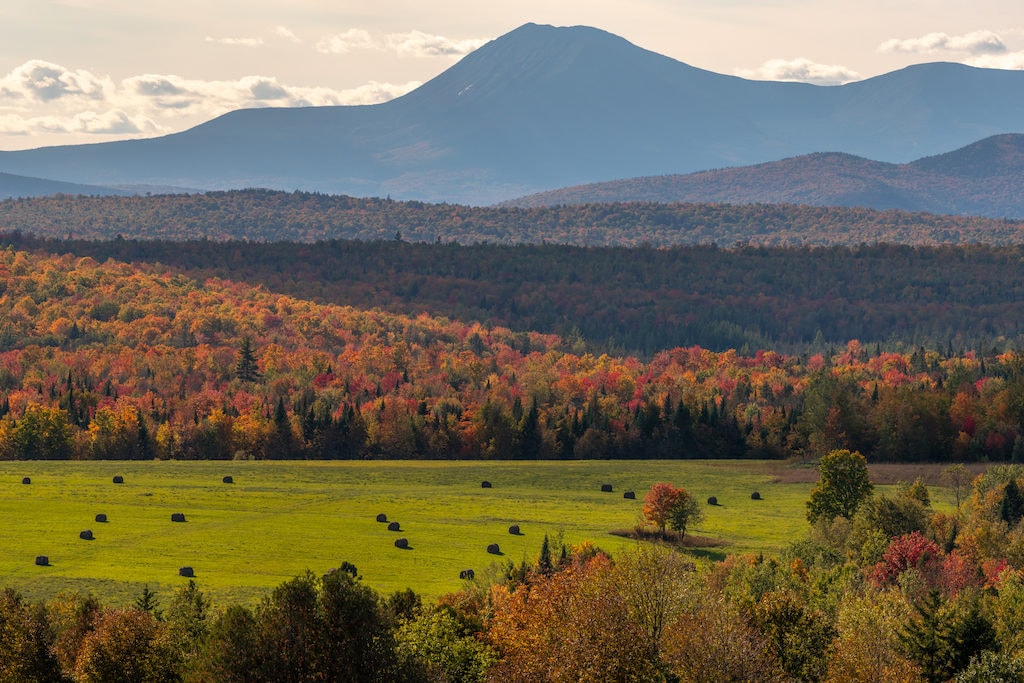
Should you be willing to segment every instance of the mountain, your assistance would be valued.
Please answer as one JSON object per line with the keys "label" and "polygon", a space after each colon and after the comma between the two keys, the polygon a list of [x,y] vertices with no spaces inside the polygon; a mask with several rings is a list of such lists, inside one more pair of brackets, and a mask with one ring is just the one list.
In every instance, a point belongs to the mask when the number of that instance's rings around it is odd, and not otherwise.
{"label": "mountain", "polygon": [[253,109],[233,112],[186,131],[158,138],[0,153],[0,171],[80,182],[108,184],[141,183],[214,189],[263,187],[476,204],[492,203],[548,189],[621,178],[670,174],[758,163],[826,150],[897,163],[950,150],[991,135],[1021,131],[1024,106],[1024,72],[979,69],[952,63],[923,64],[847,85],[825,87],[799,83],[752,81],[706,71],[640,48],[619,37],[588,27],[561,28],[528,24],[490,42],[408,95],[378,105],[281,109]]}
{"label": "mountain", "polygon": [[850,206],[1024,219],[1024,134],[1006,134],[987,138],[949,153],[924,158],[907,164],[891,164],[840,153],[817,153],[757,165],[686,174],[635,178],[570,187],[534,194],[501,205],[521,208],[608,202],[711,202],[736,204],[785,203],[824,206]]}
{"label": "mountain", "polygon": [[122,196],[132,194],[131,190],[50,180],[16,175],[0,172],[0,199],[38,197],[59,194],[82,195],[117,195]]}

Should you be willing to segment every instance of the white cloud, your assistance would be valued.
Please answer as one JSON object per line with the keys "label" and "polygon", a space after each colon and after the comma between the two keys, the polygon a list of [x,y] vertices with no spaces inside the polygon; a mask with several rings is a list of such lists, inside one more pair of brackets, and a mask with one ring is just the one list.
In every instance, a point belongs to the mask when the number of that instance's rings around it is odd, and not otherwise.
{"label": "white cloud", "polygon": [[205,39],[207,42],[230,46],[259,47],[263,45],[264,41],[262,37],[248,38],[234,38],[230,37],[222,38],[215,38],[207,35]]}
{"label": "white cloud", "polygon": [[299,43],[304,42],[297,35],[285,26],[275,26],[275,35],[291,41],[295,43]]}
{"label": "white cloud", "polygon": [[388,45],[397,51],[398,55],[417,57],[463,56],[487,43],[487,39],[476,39],[454,40],[442,36],[432,35],[416,30],[404,34],[392,34],[388,36]]}
{"label": "white cloud", "polygon": [[316,44],[315,49],[319,52],[327,54],[344,54],[359,49],[381,49],[381,45],[373,39],[369,32],[361,29],[350,29],[345,32],[324,38]]}
{"label": "white cloud", "polygon": [[0,135],[31,135],[39,133],[115,135],[159,134],[203,121],[233,110],[245,108],[377,104],[405,94],[422,84],[418,81],[394,84],[372,81],[356,88],[338,89],[287,85],[271,77],[252,75],[233,80],[201,80],[166,74],[144,74],[117,81],[34,59],[0,77]]}
{"label": "white cloud", "polygon": [[742,69],[736,70],[736,75],[749,79],[759,80],[804,82],[819,85],[837,85],[853,81],[859,80],[863,77],[855,71],[843,66],[819,64],[805,58],[797,58],[792,60],[778,59],[768,60],[755,69]]}
{"label": "white cloud", "polygon": [[884,42],[877,48],[881,52],[922,53],[950,52],[978,55],[1000,54],[1006,52],[1006,47],[1002,39],[996,34],[987,30],[978,30],[963,35],[953,36],[945,33],[933,32],[917,38],[903,39],[891,39]]}
{"label": "white cloud", "polygon": [[972,66],[985,68],[1015,70],[1024,70],[1024,51],[1019,52],[1008,52],[996,55],[982,55],[964,60],[966,63]]}
{"label": "white cloud", "polygon": [[83,97],[91,99],[103,99],[105,95],[112,87],[111,80],[99,78],[87,71],[81,70],[69,70],[59,65],[41,60],[30,60],[14,69],[0,80],[0,98],[21,99],[38,102],[50,102],[69,97]]}
{"label": "white cloud", "polygon": [[394,50],[398,55],[418,58],[429,57],[459,57],[469,53],[486,43],[488,39],[472,39],[456,40],[415,30],[408,32],[375,36],[363,29],[349,29],[348,31],[321,39],[316,45],[316,51],[327,54],[343,54],[358,50]]}

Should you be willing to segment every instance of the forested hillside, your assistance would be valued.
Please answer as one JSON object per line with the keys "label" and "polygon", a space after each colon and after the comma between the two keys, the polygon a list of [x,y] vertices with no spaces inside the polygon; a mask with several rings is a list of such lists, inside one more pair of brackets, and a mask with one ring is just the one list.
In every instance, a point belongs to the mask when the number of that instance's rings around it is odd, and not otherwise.
{"label": "forested hillside", "polygon": [[715,353],[695,346],[662,351],[649,360],[582,353],[558,337],[457,322],[424,314],[412,317],[309,302],[233,281],[190,279],[163,265],[137,266],[85,257],[34,255],[7,249],[0,257],[0,458],[430,458],[757,457],[813,456],[847,446],[880,460],[1024,459],[1024,358],[992,349],[960,354],[921,348],[908,353],[889,352],[854,341],[828,355],[790,356],[768,351]]}
{"label": "forested hillside", "polygon": [[668,246],[706,244],[729,246],[738,243],[769,246],[812,246],[887,243],[915,245],[976,244],[1008,245],[1024,243],[1024,222],[896,211],[788,205],[663,204],[654,202],[591,204],[524,209],[476,207],[304,193],[249,190],[189,195],[157,195],[149,197],[86,197],[69,195],[0,201],[0,231],[19,231],[54,238],[112,239],[116,237],[175,240],[195,239],[311,242],[328,239],[403,239],[408,241],[517,244],[546,242],[582,246]]}
{"label": "forested hillside", "polygon": [[949,352],[1021,344],[1024,331],[1024,285],[1019,276],[1023,248],[875,246],[813,249],[681,247],[671,249],[583,248],[553,245],[512,246],[402,243],[394,240],[270,244],[246,242],[45,241],[10,234],[0,240],[20,248],[167,265],[201,279],[214,277],[262,285],[271,291],[303,299],[386,310],[411,316],[426,312],[464,321],[557,334],[590,350],[651,355],[665,348],[697,345],[714,350],[820,352],[853,339],[894,349],[923,345]]}

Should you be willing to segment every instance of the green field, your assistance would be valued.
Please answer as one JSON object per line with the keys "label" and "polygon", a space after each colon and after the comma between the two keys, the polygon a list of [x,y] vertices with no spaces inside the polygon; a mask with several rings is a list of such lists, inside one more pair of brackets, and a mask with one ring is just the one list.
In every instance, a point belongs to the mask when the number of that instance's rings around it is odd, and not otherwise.
{"label": "green field", "polygon": [[[309,569],[320,574],[346,560],[356,565],[365,582],[384,593],[409,587],[429,597],[460,589],[459,571],[470,567],[483,576],[494,563],[535,558],[545,534],[572,544],[588,539],[611,554],[636,542],[609,533],[638,524],[644,494],[653,482],[668,481],[687,488],[701,501],[716,495],[720,506],[705,506],[706,519],[693,533],[726,541],[723,547],[694,552],[714,558],[737,552],[777,552],[807,531],[804,510],[811,483],[777,483],[772,471],[779,465],[744,461],[417,462],[4,462],[0,463],[0,585],[13,587],[32,599],[47,598],[63,590],[91,591],[110,604],[130,602],[146,585],[165,596],[188,579],[178,577],[179,566],[193,566],[198,585],[219,604],[253,601],[276,585]],[[402,532],[390,532],[374,519],[379,512],[401,524]],[[36,555],[49,555],[51,567],[34,566]],[[502,557],[486,553],[489,543],[500,543]],[[393,547],[397,537],[409,539],[409,551]],[[79,540],[79,531],[93,530],[94,541]],[[186,523],[171,523],[170,515],[184,512]],[[507,533],[511,524],[521,525],[521,536]],[[624,490],[636,490],[637,500],[623,499]],[[109,516],[106,524],[93,521],[97,512]],[[603,483],[613,484],[612,494],[599,491]],[[113,475],[123,475],[124,484],[112,484]],[[492,481],[493,489],[481,489],[481,480]],[[234,477],[234,484],[221,483],[225,474]],[[750,500],[756,489],[764,500]]]}

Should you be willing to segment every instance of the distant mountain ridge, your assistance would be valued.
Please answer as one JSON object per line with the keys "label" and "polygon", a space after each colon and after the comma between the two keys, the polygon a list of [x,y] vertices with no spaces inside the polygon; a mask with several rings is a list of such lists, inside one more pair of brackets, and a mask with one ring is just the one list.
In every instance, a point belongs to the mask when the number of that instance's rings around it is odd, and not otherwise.
{"label": "distant mountain ridge", "polygon": [[29,177],[0,172],[0,199],[38,197],[58,194],[89,195],[105,195],[124,196],[134,194],[131,190],[93,185],[57,181],[40,178]]}
{"label": "distant mountain ridge", "polygon": [[0,153],[0,172],[106,185],[134,183],[213,189],[260,187],[469,204],[490,204],[544,190],[621,178],[664,175],[752,164],[829,150],[897,164],[944,152],[992,135],[1024,132],[1024,72],[981,69],[950,63],[923,64],[844,86],[823,87],[800,83],[753,81],[706,71],[638,47],[617,36],[589,27],[556,28],[528,23],[474,51],[445,72],[404,96],[379,105],[235,111],[186,131],[158,138]]}
{"label": "distant mountain ridge", "polygon": [[905,164],[891,164],[840,153],[818,153],[750,166],[706,171],[690,174],[626,179],[558,189],[505,202],[501,205],[524,208],[604,202],[708,202],[738,204],[781,203],[821,206],[843,206],[1024,219],[1024,134],[1008,134],[990,137],[960,149]]}

